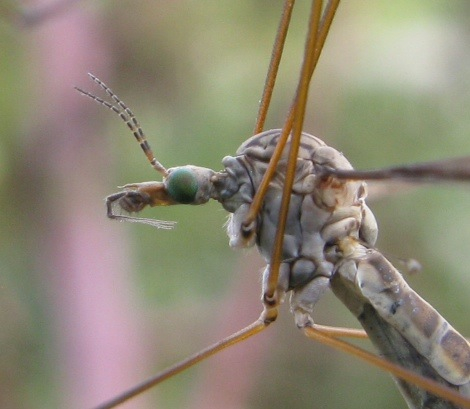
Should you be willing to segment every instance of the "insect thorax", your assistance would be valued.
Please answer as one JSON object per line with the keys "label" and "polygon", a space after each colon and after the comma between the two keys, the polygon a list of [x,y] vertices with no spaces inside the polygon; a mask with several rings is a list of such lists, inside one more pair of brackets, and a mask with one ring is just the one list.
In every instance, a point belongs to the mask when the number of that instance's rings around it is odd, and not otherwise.
{"label": "insect thorax", "polygon": [[[323,167],[330,167],[340,169],[352,169],[351,165],[343,155],[314,136],[303,133],[301,140],[284,239],[281,270],[281,286],[285,290],[300,288],[318,276],[330,277],[338,257],[335,243],[346,237],[352,237],[370,246],[374,245],[377,235],[377,226],[374,216],[365,203],[366,183],[354,181],[339,181],[330,177],[322,178],[317,173]],[[227,227],[231,247],[248,247],[256,244],[268,264],[273,247],[282,195],[282,189],[287,162],[289,141],[278,165],[278,170],[267,192],[262,209],[256,221],[255,236],[245,238],[241,227],[247,213],[249,206],[266,170],[280,136],[281,130],[270,130],[254,136],[241,145],[235,157],[224,157],[223,162],[227,176],[222,185],[215,187],[219,193],[218,199],[227,211],[232,212]]]}

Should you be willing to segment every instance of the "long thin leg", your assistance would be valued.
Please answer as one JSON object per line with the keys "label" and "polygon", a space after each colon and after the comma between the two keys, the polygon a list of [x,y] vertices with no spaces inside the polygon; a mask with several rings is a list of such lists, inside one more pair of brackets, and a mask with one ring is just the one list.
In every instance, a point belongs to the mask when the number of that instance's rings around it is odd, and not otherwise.
{"label": "long thin leg", "polygon": [[447,387],[390,362],[358,347],[328,335],[321,329],[317,327],[307,326],[301,329],[307,337],[321,343],[355,356],[363,360],[368,363],[388,372],[393,375],[407,382],[411,383],[440,397],[459,405],[464,408],[470,408],[470,400],[457,392]]}
{"label": "long thin leg", "polygon": [[95,409],[109,409],[114,407],[166,380],[220,351],[238,343],[257,334],[262,331],[277,318],[277,309],[265,309],[256,321],[239,331],[215,343],[191,356],[184,360],[179,362],[147,380],[107,402],[96,407]]}
{"label": "long thin leg", "polygon": [[[279,160],[281,156],[291,130],[294,119],[294,109],[297,104],[297,95],[292,104],[287,118],[284,125],[282,134],[280,138],[261,183],[253,199],[249,213],[244,224],[246,228],[250,227],[256,218],[260,210],[269,185],[276,171]],[[309,75],[312,76],[315,67],[317,63],[337,9],[339,5],[340,0],[332,0],[327,4],[321,21],[318,36],[318,40],[314,47],[314,57],[310,69]]]}
{"label": "long thin leg", "polygon": [[455,181],[463,181],[468,182],[470,179],[470,156],[455,158],[400,166],[396,166],[377,170],[352,170],[324,169],[321,174],[326,177],[331,175],[338,179],[359,180],[382,180],[391,179],[415,182]]}
{"label": "long thin leg", "polygon": [[256,124],[254,130],[254,134],[258,134],[263,130],[272,95],[284,47],[288,31],[295,0],[286,0],[283,7],[283,11],[273,48],[271,59],[268,70],[262,96],[260,103]]}
{"label": "long thin leg", "polygon": [[289,165],[286,170],[279,218],[270,265],[270,270],[264,297],[267,300],[271,300],[275,295],[278,281],[284,237],[293,183],[295,177],[297,160],[303,123],[308,95],[309,85],[313,71],[316,42],[319,31],[319,27],[322,9],[322,1],[315,1],[312,6],[308,32],[303,63],[295,100],[294,118],[289,154]]}
{"label": "long thin leg", "polygon": [[340,338],[342,337],[346,338],[367,339],[369,338],[367,334],[364,330],[347,328],[343,327],[337,327],[325,326],[317,324],[312,324],[312,328],[320,332],[325,335],[336,338]]}
{"label": "long thin leg", "polygon": [[[322,16],[322,2],[317,0],[312,5],[308,32],[300,78],[293,104],[289,113],[289,116],[283,129],[283,137],[290,132],[290,124],[292,121],[292,135],[289,154],[289,165],[286,170],[282,201],[276,233],[275,242],[270,264],[271,266],[266,292],[264,295],[265,299],[269,299],[274,296],[279,274],[279,270],[285,230],[292,188],[296,170],[297,159],[304,119],[309,87],[310,82],[325,42],[330,27],[339,4],[339,0],[329,2]],[[257,193],[262,189],[260,188]]]}

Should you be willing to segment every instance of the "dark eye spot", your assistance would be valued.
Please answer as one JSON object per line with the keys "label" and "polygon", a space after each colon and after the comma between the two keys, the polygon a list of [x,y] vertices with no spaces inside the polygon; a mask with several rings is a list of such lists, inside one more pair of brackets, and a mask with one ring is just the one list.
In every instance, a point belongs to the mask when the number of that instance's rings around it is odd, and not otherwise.
{"label": "dark eye spot", "polygon": [[183,204],[189,204],[194,202],[198,189],[198,184],[197,179],[194,173],[189,169],[182,168],[180,169],[176,169],[172,172],[170,174],[167,179],[167,190],[169,195],[177,202]]}

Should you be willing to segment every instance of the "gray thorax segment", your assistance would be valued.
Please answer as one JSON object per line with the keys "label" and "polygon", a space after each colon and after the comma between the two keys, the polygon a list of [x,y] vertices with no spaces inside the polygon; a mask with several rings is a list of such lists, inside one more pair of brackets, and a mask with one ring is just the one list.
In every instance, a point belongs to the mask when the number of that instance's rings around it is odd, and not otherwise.
{"label": "gray thorax segment", "polygon": [[[324,285],[317,285],[318,277],[330,278],[338,258],[334,243],[346,237],[352,237],[370,246],[374,245],[377,235],[377,227],[374,216],[365,203],[366,189],[363,182],[318,178],[316,170],[318,166],[327,166],[335,168],[352,169],[352,167],[340,152],[326,145],[319,139],[303,133],[297,163],[296,176],[294,181],[284,239],[279,287],[280,292],[293,290],[300,304],[312,304],[323,291]],[[287,161],[285,154],[278,165],[279,170],[272,181],[265,198],[263,207],[256,221],[255,234],[247,237],[241,229],[251,202],[265,172],[280,134],[280,130],[271,130],[250,138],[238,149],[236,157],[227,156],[223,160],[224,170],[214,180],[215,197],[231,215],[227,225],[227,231],[231,247],[249,247],[256,243],[265,260],[269,263],[273,247],[282,195],[282,189]]]}

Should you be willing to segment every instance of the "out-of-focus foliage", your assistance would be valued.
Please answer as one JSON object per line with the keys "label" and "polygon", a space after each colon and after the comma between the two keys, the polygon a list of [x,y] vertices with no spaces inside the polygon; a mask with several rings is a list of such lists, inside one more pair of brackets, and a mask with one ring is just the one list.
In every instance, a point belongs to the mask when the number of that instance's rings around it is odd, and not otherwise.
{"label": "out-of-focus foliage", "polygon": [[[357,168],[369,168],[470,154],[470,31],[470,8],[466,0],[377,1],[349,0],[341,5],[313,81],[305,130],[318,136],[342,151]],[[100,24],[100,41],[106,45],[107,78],[102,78],[135,112],[159,160],[167,167],[190,163],[220,169],[223,156],[232,155],[252,131],[280,11],[280,1],[139,1],[101,2],[94,0],[73,5]],[[42,222],[60,217],[52,207],[32,208],[30,198],[39,194],[51,205],[58,200],[54,181],[41,183],[41,175],[25,154],[32,131],[38,132],[45,111],[33,64],[38,62],[30,57],[32,40],[63,14],[46,20],[33,27],[14,25],[6,14],[0,22],[0,208],[0,395],[8,407],[45,408],[67,401],[63,378],[64,341],[61,336],[44,261]],[[214,341],[214,325],[238,315],[247,301],[241,293],[238,305],[226,316],[220,316],[240,273],[251,276],[252,286],[260,287],[259,267],[240,267],[251,254],[230,251],[223,227],[226,214],[216,202],[202,208],[182,207],[149,210],[144,216],[179,221],[175,231],[165,232],[138,225],[118,225],[112,232],[131,239],[129,248],[121,249],[129,260],[134,308],[144,321],[148,367],[141,379]],[[412,286],[435,306],[464,334],[470,334],[470,325],[466,313],[470,288],[468,251],[470,240],[468,205],[470,197],[467,185],[435,185],[417,189],[389,188],[371,204],[381,226],[379,248],[389,255],[418,258],[425,268],[422,274],[408,278]],[[273,338],[260,352],[265,354],[237,404],[247,408],[369,408],[406,407],[389,377],[353,359],[301,338],[285,307],[280,322],[259,337]],[[122,121],[97,105],[82,119],[96,124],[96,133],[90,136],[98,150],[102,145],[108,172],[94,175],[106,188],[99,192],[100,198],[117,190],[116,185],[159,178],[147,164],[143,155]],[[281,127],[293,94],[299,70],[308,1],[299,0],[267,127]],[[204,395],[207,385],[197,379],[211,366],[210,362],[161,386],[158,407],[191,407],[192,396]],[[319,307],[317,321],[331,325],[356,325],[349,312],[330,296]],[[72,89],[73,84],[100,93],[87,78],[86,69],[101,77],[100,67],[84,67],[82,83],[70,84],[70,99],[79,98]],[[246,315],[246,324],[258,317],[261,304]],[[67,60],[75,50],[56,50],[61,59]],[[103,212],[102,223],[107,224],[102,200],[93,204]],[[61,111],[47,114],[67,122]],[[230,407],[214,401],[212,407]]]}

